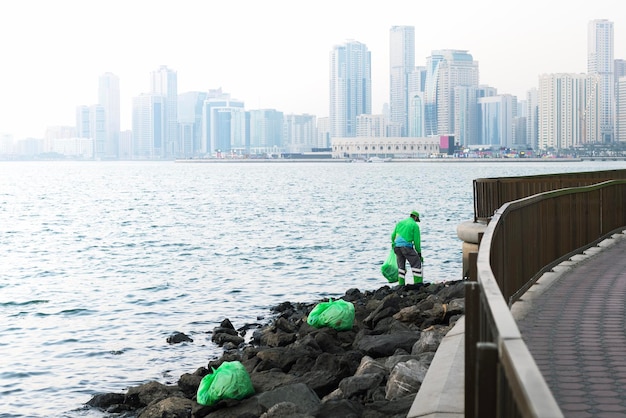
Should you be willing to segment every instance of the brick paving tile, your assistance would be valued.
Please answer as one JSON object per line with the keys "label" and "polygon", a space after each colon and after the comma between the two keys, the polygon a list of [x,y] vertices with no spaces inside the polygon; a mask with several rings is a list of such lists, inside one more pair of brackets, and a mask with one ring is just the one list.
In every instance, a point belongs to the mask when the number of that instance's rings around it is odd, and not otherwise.
{"label": "brick paving tile", "polygon": [[622,405],[612,405],[608,404],[604,403],[606,404],[600,404],[595,407],[600,411],[611,412],[620,412],[624,414],[626,414],[626,408]]}
{"label": "brick paving tile", "polygon": [[580,390],[585,389],[585,384],[581,382],[575,383],[563,383],[561,380],[558,384],[559,391],[560,390]]}
{"label": "brick paving tile", "polygon": [[558,391],[564,396],[571,396],[584,397],[587,393],[588,392],[584,390],[568,389]]}
{"label": "brick paving tile", "polygon": [[[619,395],[620,394],[615,391],[607,390],[592,390],[588,393],[593,397],[595,398],[612,397],[618,397]],[[600,398],[599,400],[598,398],[598,402],[601,402]]]}
{"label": "brick paving tile", "polygon": [[588,378],[586,379],[588,383],[590,383],[595,384],[593,383],[600,384],[604,387],[609,384],[614,382],[614,379],[612,379],[608,377],[607,378],[605,373],[604,375],[600,377]]}
{"label": "brick paving tile", "polygon": [[568,403],[560,405],[561,409],[564,411],[587,411],[591,409],[590,406],[584,403],[580,402],[576,403]]}
{"label": "brick paving tile", "polygon": [[605,397],[607,398],[599,399],[598,401],[603,404],[606,405],[614,404],[615,405],[621,405],[623,404],[623,400],[619,398],[615,397]]}
{"label": "brick paving tile", "polygon": [[567,418],[592,418],[595,416],[585,411],[579,411],[572,413],[568,414]]}

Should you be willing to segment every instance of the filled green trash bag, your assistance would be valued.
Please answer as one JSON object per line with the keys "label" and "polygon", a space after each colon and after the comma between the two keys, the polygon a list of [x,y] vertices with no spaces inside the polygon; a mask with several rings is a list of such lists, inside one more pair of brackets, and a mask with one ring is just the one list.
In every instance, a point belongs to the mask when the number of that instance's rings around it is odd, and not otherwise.
{"label": "filled green trash bag", "polygon": [[315,328],[330,327],[340,331],[348,330],[352,329],[355,317],[355,312],[354,305],[350,302],[339,299],[334,302],[331,297],[328,302],[322,302],[316,305],[308,316],[307,323]]}
{"label": "filled green trash bag", "polygon": [[398,281],[398,271],[396,255],[392,247],[387,258],[381,267],[381,272],[386,279],[391,283],[394,283]]}
{"label": "filled green trash bag", "polygon": [[211,373],[205,376],[201,381],[197,391],[197,403],[210,406],[224,399],[233,399],[240,400],[255,393],[254,388],[249,375],[242,363],[237,361],[223,363]]}

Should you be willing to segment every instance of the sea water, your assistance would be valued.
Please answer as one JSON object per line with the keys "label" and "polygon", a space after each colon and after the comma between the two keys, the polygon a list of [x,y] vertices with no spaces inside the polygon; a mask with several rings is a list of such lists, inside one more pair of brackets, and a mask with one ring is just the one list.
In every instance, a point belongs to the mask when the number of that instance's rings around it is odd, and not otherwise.
{"label": "sea water", "polygon": [[[190,373],[221,355],[221,349],[211,342],[211,330],[227,317],[237,328],[271,319],[270,308],[284,301],[309,302],[343,295],[347,289],[373,290],[387,284],[379,269],[390,249],[390,234],[396,222],[415,210],[420,211],[425,280],[438,282],[462,279],[462,244],[455,231],[459,224],[473,219],[472,180],[478,178],[626,168],[625,162],[424,162],[368,164],[318,162],[216,163],[132,162],[0,162],[0,413],[0,417],[98,417],[104,414],[83,406],[95,393],[124,392],[130,387],[153,380],[174,385],[182,373]],[[166,337],[177,331],[189,335],[194,342],[169,345]]]}

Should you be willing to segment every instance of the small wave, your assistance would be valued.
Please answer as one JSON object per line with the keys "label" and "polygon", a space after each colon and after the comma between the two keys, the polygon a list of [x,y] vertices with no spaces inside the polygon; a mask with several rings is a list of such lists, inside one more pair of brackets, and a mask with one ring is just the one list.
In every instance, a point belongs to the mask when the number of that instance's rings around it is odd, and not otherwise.
{"label": "small wave", "polygon": [[[63,346],[70,343],[76,343],[80,342],[80,340],[76,338],[65,338],[63,339],[59,339],[59,340],[43,342],[41,346],[55,346],[59,345]],[[59,356],[62,358],[66,355],[63,353],[56,356],[59,357]]]}
{"label": "small wave", "polygon": [[96,313],[97,312],[89,309],[77,308],[73,308],[75,309],[68,309],[58,312],[58,314],[74,316],[78,316],[89,315]]}
{"label": "small wave", "polygon": [[15,301],[10,302],[0,303],[0,307],[22,306],[33,305],[47,303],[49,303],[49,300],[30,300],[32,301],[18,302],[13,302]]}
{"label": "small wave", "polygon": [[39,371],[21,372],[23,371],[17,372],[11,371],[9,372],[0,372],[0,380],[9,379],[23,379],[35,376],[48,375],[52,373],[46,371]]}

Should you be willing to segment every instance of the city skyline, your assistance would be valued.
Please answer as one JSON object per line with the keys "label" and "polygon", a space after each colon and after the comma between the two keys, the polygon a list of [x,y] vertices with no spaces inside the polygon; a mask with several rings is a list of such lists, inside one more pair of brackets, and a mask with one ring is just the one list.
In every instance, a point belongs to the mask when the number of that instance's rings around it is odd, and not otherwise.
{"label": "city skyline", "polygon": [[[624,35],[626,19],[616,12],[614,2],[602,0],[588,4],[578,1],[547,4],[531,1],[515,11],[501,11],[498,1],[486,0],[471,3],[452,1],[444,5],[426,4],[417,6],[411,1],[389,1],[382,7],[373,1],[317,2],[294,9],[292,3],[285,1],[256,2],[245,1],[236,5],[181,1],[174,11],[161,1],[137,1],[126,7],[114,0],[95,16],[87,3],[67,0],[52,3],[28,1],[2,4],[0,8],[0,34],[5,41],[0,44],[0,53],[4,63],[0,80],[0,133],[13,135],[15,139],[27,137],[42,138],[47,126],[74,125],[76,106],[98,103],[98,78],[109,71],[120,78],[121,130],[131,129],[132,98],[150,91],[150,73],[164,64],[178,73],[178,93],[221,88],[245,103],[247,109],[276,109],[286,113],[328,116],[329,55],[334,47],[351,39],[365,44],[372,55],[372,114],[382,113],[382,105],[389,102],[389,31],[392,26],[415,26],[415,65],[423,65],[433,50],[449,48],[467,50],[480,65],[480,83],[497,88],[499,94],[512,94],[522,99],[529,88],[537,87],[539,75],[546,73],[583,73],[587,71],[587,24],[593,19],[609,19],[615,23],[615,58],[626,58]],[[567,8],[567,19],[562,13]]]}

